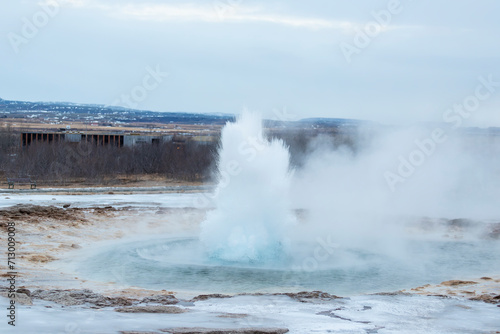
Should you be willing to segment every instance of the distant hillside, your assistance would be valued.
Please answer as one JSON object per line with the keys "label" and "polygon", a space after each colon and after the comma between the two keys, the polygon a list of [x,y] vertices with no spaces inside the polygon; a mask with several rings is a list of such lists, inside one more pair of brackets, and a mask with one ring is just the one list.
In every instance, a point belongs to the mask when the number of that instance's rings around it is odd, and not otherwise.
{"label": "distant hillside", "polygon": [[24,113],[36,114],[48,113],[63,116],[67,116],[71,115],[71,118],[82,119],[105,119],[108,121],[137,122],[154,123],[152,122],[165,123],[202,124],[224,124],[228,121],[234,120],[234,116],[228,115],[218,115],[195,113],[171,112],[160,112],[137,110],[114,106],[97,105],[89,104],[80,104],[65,102],[36,102],[14,101],[4,100],[0,98],[0,114],[4,117],[23,117]]}
{"label": "distant hillside", "polygon": [[[25,118],[27,113],[33,118],[36,117],[66,119],[85,121],[94,120],[98,120],[102,122],[143,123],[159,123],[166,124],[170,123],[181,124],[189,124],[222,125],[229,121],[234,121],[234,115],[175,112],[160,112],[131,109],[117,106],[111,106],[92,104],[81,104],[66,102],[38,102],[16,101],[4,100],[0,98],[0,117],[19,118]],[[348,126],[352,127],[361,125],[364,121],[350,119],[328,118],[308,118],[293,122],[276,121],[268,120],[265,125],[272,127],[280,127],[284,126],[313,128],[316,127],[337,127]]]}
{"label": "distant hillside", "polygon": [[329,126],[358,126],[363,124],[372,123],[368,121],[367,121],[351,119],[333,118],[308,118],[300,120],[301,123],[306,123],[318,125]]}

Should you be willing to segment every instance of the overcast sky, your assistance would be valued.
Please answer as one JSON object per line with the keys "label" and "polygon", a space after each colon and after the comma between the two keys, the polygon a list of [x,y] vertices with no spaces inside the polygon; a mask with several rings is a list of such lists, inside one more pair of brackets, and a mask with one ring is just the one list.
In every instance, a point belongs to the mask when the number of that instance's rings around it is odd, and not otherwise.
{"label": "overcast sky", "polygon": [[[494,0],[420,0],[362,1],[330,0],[208,0],[204,1],[116,0],[19,0],[0,3],[0,98],[13,100],[48,101],[129,105],[140,109],[168,111],[239,113],[244,108],[259,110],[268,118],[285,112],[295,117],[335,117],[373,120],[388,123],[406,123],[441,120],[446,110],[474,95],[481,76],[500,82],[500,1]],[[500,85],[490,97],[483,99],[467,121],[467,125],[500,126]]]}

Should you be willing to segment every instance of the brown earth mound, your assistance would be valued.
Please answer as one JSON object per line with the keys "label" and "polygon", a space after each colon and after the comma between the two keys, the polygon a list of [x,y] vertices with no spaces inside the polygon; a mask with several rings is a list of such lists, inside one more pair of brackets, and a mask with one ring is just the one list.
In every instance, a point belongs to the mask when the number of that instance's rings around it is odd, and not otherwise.
{"label": "brown earth mound", "polygon": [[85,220],[83,217],[82,210],[77,208],[61,208],[53,206],[47,206],[29,205],[22,204],[0,210],[0,219],[4,220],[19,221],[19,220],[33,222],[38,222],[42,219],[69,220]]}
{"label": "brown earth mound", "polygon": [[467,285],[472,285],[477,284],[477,282],[471,281],[452,280],[451,280],[443,282],[442,281],[441,285],[446,286],[450,286]]}
{"label": "brown earth mound", "polygon": [[[320,291],[313,291],[311,292],[305,291],[301,292],[295,293],[272,293],[274,294],[255,293],[251,294],[245,293],[234,295],[237,296],[263,296],[267,295],[276,296],[287,296],[297,301],[305,303],[308,302],[314,302],[329,301],[337,299],[341,299],[343,298]],[[190,300],[192,302],[200,301],[204,301],[210,299],[232,298],[233,296],[228,295],[216,294],[210,294],[208,295],[200,295]]]}
{"label": "brown earth mound", "polygon": [[87,289],[79,290],[59,290],[36,290],[31,293],[31,299],[40,299],[57,303],[66,306],[90,304],[101,307],[131,306],[136,300],[120,297],[108,297]]}

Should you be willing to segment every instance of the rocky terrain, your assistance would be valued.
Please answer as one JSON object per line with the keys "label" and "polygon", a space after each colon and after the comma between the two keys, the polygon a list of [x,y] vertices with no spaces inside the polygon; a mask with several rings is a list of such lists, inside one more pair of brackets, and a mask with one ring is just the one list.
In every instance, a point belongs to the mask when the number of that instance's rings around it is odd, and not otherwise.
{"label": "rocky terrain", "polygon": [[[28,312],[41,312],[45,310],[57,310],[68,317],[74,312],[82,312],[84,319],[94,319],[95,314],[106,314],[106,319],[119,319],[124,315],[130,322],[117,332],[125,334],[194,333],[214,334],[219,333],[251,334],[284,333],[299,333],[309,318],[313,317],[319,328],[329,328],[327,324],[332,323],[338,328],[364,328],[364,333],[377,333],[380,329],[392,327],[375,319],[380,319],[380,306],[390,302],[390,308],[404,307],[405,312],[415,300],[431,310],[438,305],[443,308],[427,315],[431,318],[440,312],[450,312],[451,316],[456,313],[473,309],[483,309],[484,304],[500,310],[500,276],[486,276],[479,278],[446,281],[435,285],[426,285],[411,289],[362,297],[341,297],[319,291],[308,291],[293,293],[246,293],[234,295],[204,294],[189,298],[183,297],[172,291],[161,291],[119,286],[112,282],[89,282],[70,272],[60,272],[50,265],[57,260],[70,258],[74,254],[106,240],[114,240],[137,234],[156,234],[196,229],[206,212],[202,210],[179,207],[139,207],[125,202],[120,205],[97,204],[89,205],[75,205],[72,201],[60,200],[59,195],[55,195],[44,204],[26,202],[0,208],[0,239],[4,241],[7,224],[12,222],[16,224],[20,268],[16,297],[17,304]],[[472,221],[425,220],[409,226],[420,231],[445,235],[451,239],[464,237],[477,232],[482,239],[498,239],[498,222],[489,222],[486,230],[477,230],[477,223]],[[142,331],[134,327],[134,316],[169,316],[167,323],[144,324],[143,328],[156,328]],[[0,297],[8,297],[6,285],[2,283],[0,287]],[[76,321],[81,327],[89,325],[95,320],[79,322],[75,319],[72,323]],[[0,270],[5,277],[7,270],[2,260]],[[200,318],[205,320],[196,323],[190,319]],[[405,326],[412,328],[412,322],[408,322]],[[416,315],[423,311],[415,308]],[[293,314],[300,318],[293,320]],[[419,319],[415,314],[411,319]],[[39,331],[45,334],[52,331]],[[192,322],[192,326],[185,325]]]}

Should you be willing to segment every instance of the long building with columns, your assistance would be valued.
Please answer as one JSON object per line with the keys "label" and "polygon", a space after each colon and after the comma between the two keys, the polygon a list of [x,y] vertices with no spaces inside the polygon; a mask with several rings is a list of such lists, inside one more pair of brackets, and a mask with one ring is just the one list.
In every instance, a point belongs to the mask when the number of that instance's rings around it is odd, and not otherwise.
{"label": "long building with columns", "polygon": [[26,147],[36,143],[47,143],[62,142],[75,143],[86,142],[101,146],[131,147],[140,144],[158,144],[164,142],[170,142],[174,140],[174,136],[170,135],[142,134],[106,133],[60,132],[21,132],[21,146]]}

